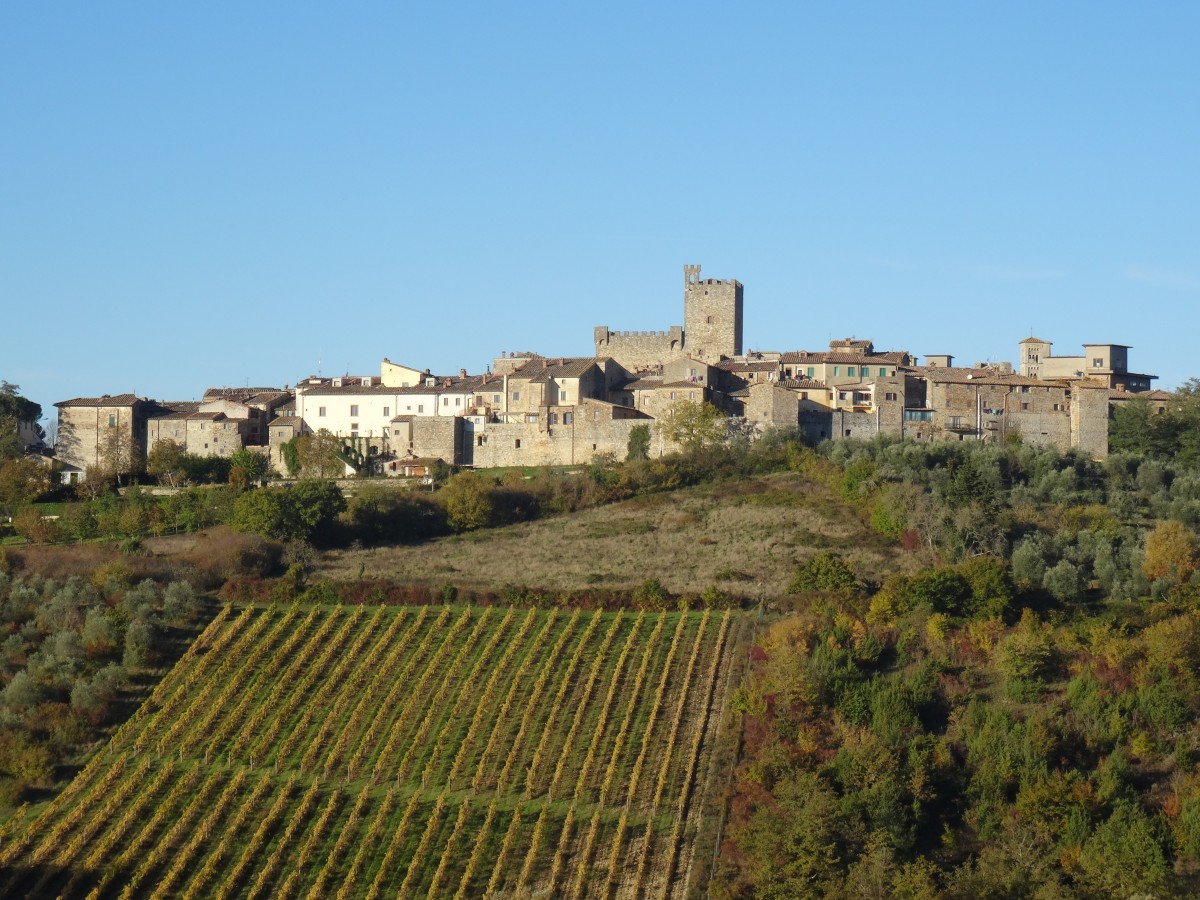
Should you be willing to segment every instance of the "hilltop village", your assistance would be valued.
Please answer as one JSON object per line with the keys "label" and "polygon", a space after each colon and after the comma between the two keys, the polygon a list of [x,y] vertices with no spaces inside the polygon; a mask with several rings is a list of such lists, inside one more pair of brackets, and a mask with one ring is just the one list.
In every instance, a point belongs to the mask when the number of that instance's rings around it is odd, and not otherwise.
{"label": "hilltop village", "polygon": [[889,435],[917,441],[1003,441],[1017,434],[1025,443],[1077,450],[1098,458],[1107,455],[1109,410],[1139,392],[1160,403],[1168,395],[1151,389],[1155,376],[1129,371],[1127,345],[1086,343],[1080,356],[1054,356],[1051,342],[1032,337],[1020,341],[1018,362],[958,366],[951,355],[927,355],[922,363],[907,350],[878,350],[871,340],[845,338],[819,350],[743,352],[743,286],[739,281],[701,278],[699,265],[684,266],[683,323],[658,332],[612,331],[606,324],[594,328],[592,357],[571,357],[505,352],[482,374],[443,375],[384,358],[378,375],[306,378],[293,387],[211,388],[200,401],[161,401],[124,392],[60,401],[56,453],[66,484],[79,481],[106,456],[111,471],[114,445],[132,460],[146,457],[160,441],[173,441],[191,455],[228,457],[243,447],[268,455],[274,468],[283,471],[283,446],[300,435],[328,431],[348,450],[347,469],[366,468],[370,474],[409,475],[430,459],[468,467],[581,464],[600,454],[625,455],[633,428],[650,426],[652,455],[676,449],[660,424],[681,403],[709,404],[729,418],[730,426],[757,435],[770,428],[797,427],[811,443],[838,437],[861,438]]}

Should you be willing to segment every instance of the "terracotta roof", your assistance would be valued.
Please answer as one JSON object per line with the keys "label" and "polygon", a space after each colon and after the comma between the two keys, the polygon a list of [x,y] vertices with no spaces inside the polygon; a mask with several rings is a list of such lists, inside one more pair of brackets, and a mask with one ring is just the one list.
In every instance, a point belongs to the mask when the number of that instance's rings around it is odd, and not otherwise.
{"label": "terracotta roof", "polygon": [[942,383],[953,383],[1023,386],[1057,387],[1062,388],[1063,384],[1015,374],[1004,374],[977,369],[969,370],[933,367],[925,369],[922,374],[931,381]]}
{"label": "terracotta roof", "polygon": [[1020,341],[1019,344],[1032,343],[1049,343],[1038,338],[1031,336],[1027,338]]}
{"label": "terracotta roof", "polygon": [[821,389],[826,390],[830,389],[824,382],[806,377],[798,379],[784,379],[777,382],[778,386],[791,389]]}
{"label": "terracotta roof", "polygon": [[579,377],[592,367],[599,364],[600,358],[596,357],[579,358],[561,357],[559,358],[544,358],[531,360],[512,373],[509,378],[527,379],[536,382],[554,378],[562,378]]}
{"label": "terracotta roof", "polygon": [[1145,398],[1154,401],[1166,401],[1171,399],[1175,396],[1170,392],[1164,390],[1158,389],[1147,391],[1134,391],[1110,389],[1110,398],[1116,400],[1126,400],[1134,398]]}
{"label": "terracotta roof", "polygon": [[781,358],[781,362],[788,364],[819,364],[823,363],[840,364],[876,364],[885,363],[889,365],[900,365],[907,354],[902,351],[889,351],[885,353],[863,354],[824,352],[793,351],[784,353]]}
{"label": "terracotta roof", "polygon": [[243,399],[252,398],[259,395],[270,395],[274,396],[289,393],[278,388],[272,387],[224,387],[220,388],[210,387],[204,392],[204,398]]}
{"label": "terracotta roof", "polygon": [[770,371],[777,371],[779,367],[779,363],[774,361],[753,361],[755,362],[731,360],[722,360],[717,364],[717,368],[729,372],[747,372]]}
{"label": "terracotta roof", "polygon": [[626,391],[651,390],[661,387],[663,384],[662,376],[646,376],[629,381],[620,386],[617,390]]}
{"label": "terracotta roof", "polygon": [[136,403],[143,402],[145,398],[140,398],[131,392],[115,395],[105,395],[95,398],[75,398],[53,404],[58,408],[77,407],[119,407],[132,406]]}
{"label": "terracotta roof", "polygon": [[303,425],[303,419],[297,416],[291,415],[287,416],[281,416],[277,417],[268,423],[268,427],[283,426],[297,427]]}

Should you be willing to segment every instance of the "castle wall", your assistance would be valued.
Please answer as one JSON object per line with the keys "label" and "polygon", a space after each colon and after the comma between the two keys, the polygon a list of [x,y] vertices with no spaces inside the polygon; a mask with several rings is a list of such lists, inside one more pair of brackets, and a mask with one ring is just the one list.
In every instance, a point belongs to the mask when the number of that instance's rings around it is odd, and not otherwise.
{"label": "castle wall", "polygon": [[626,456],[630,430],[639,425],[654,425],[649,419],[594,419],[577,414],[571,424],[543,427],[530,423],[489,423],[474,432],[473,463],[476,468],[543,465],[577,465],[589,463],[597,454],[612,453],[622,460]]}
{"label": "castle wall", "polygon": [[613,358],[620,365],[631,372],[655,367],[667,361],[681,356],[683,352],[684,334],[681,326],[674,326],[666,331],[610,331],[607,326],[597,326],[594,331],[594,339],[596,356]]}

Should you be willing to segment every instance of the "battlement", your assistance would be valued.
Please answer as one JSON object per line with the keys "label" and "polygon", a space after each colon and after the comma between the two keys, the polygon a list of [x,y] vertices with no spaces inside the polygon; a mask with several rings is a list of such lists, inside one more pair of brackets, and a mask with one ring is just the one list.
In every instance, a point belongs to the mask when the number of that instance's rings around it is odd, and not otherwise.
{"label": "battlement", "polygon": [[709,278],[688,282],[688,284],[693,286],[698,285],[725,285],[735,287],[744,287],[741,283],[735,279],[719,279]]}

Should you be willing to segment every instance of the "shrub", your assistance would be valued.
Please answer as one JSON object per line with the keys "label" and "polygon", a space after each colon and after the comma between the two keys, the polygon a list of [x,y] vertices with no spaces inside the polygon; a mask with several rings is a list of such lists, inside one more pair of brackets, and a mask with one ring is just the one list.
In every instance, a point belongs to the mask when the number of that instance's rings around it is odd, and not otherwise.
{"label": "shrub", "polygon": [[471,472],[465,472],[451,477],[441,489],[439,495],[447,514],[448,523],[453,530],[461,532],[486,527],[492,524],[495,511],[495,507],[489,488],[478,474]]}
{"label": "shrub", "polygon": [[832,592],[836,591],[851,592],[858,588],[858,583],[853,571],[841,556],[824,550],[800,566],[788,589],[789,594],[816,591]]}
{"label": "shrub", "polygon": [[656,579],[646,579],[634,590],[632,598],[635,606],[638,610],[659,611],[667,609],[669,605],[669,594],[660,582]]}

